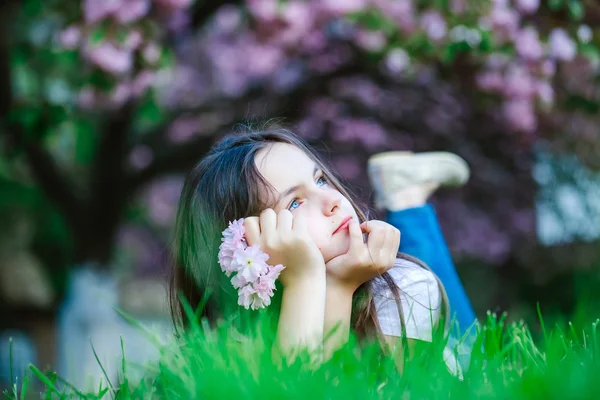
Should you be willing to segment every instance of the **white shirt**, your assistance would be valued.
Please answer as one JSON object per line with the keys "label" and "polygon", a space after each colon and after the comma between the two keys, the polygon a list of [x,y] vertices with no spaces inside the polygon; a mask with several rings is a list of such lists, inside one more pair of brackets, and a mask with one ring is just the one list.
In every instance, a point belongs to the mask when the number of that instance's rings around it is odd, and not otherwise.
{"label": "white shirt", "polygon": [[[443,310],[442,295],[437,278],[432,272],[411,261],[403,259],[397,259],[395,266],[388,271],[399,290],[407,338],[431,342],[433,330],[440,319]],[[402,332],[399,311],[395,300],[390,288],[382,278],[377,278],[373,287],[373,294],[378,321],[384,335],[402,337]],[[457,375],[461,376],[462,374],[453,351],[447,346],[444,350],[444,359],[450,371]]]}
{"label": "white shirt", "polygon": [[[387,272],[398,286],[407,338],[416,339],[431,342],[433,328],[440,318],[442,311],[442,297],[438,282],[434,274],[411,261],[403,259],[398,259],[395,266]],[[374,298],[377,315],[383,334],[400,337],[402,333],[398,307],[391,290],[383,279],[378,278],[374,286]]]}

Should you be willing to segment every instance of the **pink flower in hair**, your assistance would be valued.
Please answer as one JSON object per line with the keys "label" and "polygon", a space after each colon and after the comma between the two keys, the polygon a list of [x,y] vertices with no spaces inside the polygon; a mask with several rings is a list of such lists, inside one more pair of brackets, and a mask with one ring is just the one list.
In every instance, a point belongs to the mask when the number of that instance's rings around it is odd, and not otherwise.
{"label": "pink flower in hair", "polygon": [[254,245],[242,250],[236,250],[233,257],[232,267],[236,268],[238,273],[249,282],[254,282],[263,274],[268,273],[268,266],[266,263],[269,257],[267,254],[261,251],[259,245]]}
{"label": "pink flower in hair", "polygon": [[238,290],[238,304],[247,309],[251,308],[254,310],[265,307],[271,304],[271,298],[275,289],[275,281],[285,267],[281,265],[271,266],[265,262],[269,259],[269,255],[261,251],[258,245],[248,246],[245,239],[245,230],[243,224],[243,218],[230,223],[223,233],[222,243],[219,248],[218,261],[227,278],[235,274],[231,279],[232,286]]}
{"label": "pink flower in hair", "polygon": [[254,301],[253,296],[256,292],[252,285],[247,285],[240,289],[238,293],[238,305],[242,306],[247,309],[250,308],[251,305],[254,306]]}

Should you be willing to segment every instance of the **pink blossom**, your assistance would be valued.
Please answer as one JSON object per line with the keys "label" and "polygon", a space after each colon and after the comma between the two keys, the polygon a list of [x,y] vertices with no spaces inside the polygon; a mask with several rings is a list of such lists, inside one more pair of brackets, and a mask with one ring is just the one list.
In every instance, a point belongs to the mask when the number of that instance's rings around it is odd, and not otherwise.
{"label": "pink blossom", "polygon": [[96,91],[97,90],[90,86],[88,86],[83,88],[78,94],[77,97],[77,103],[81,108],[86,109],[90,109],[96,106],[98,100],[98,96]]}
{"label": "pink blossom", "polygon": [[496,3],[492,8],[489,20],[492,29],[495,33],[498,39],[505,40],[514,38],[518,29],[520,17],[518,12],[508,6],[508,5],[500,3]]}
{"label": "pink blossom", "polygon": [[132,167],[137,170],[140,170],[146,167],[151,163],[154,158],[151,148],[145,145],[136,145],[132,150],[129,156],[129,162]]}
{"label": "pink blossom", "polygon": [[338,140],[347,142],[358,141],[368,148],[376,148],[385,145],[387,142],[387,135],[380,125],[370,121],[352,118],[345,119],[338,119],[334,124],[332,132],[333,137]]}
{"label": "pink blossom", "polygon": [[59,41],[60,45],[69,50],[73,50],[77,48],[80,42],[81,38],[81,31],[79,27],[75,26],[71,26],[59,33]]}
{"label": "pink blossom", "polygon": [[247,50],[250,54],[250,56],[246,62],[246,66],[248,73],[252,76],[263,77],[272,74],[283,60],[283,54],[280,48],[273,46],[260,44],[256,44]]}
{"label": "pink blossom", "polygon": [[577,31],[577,35],[579,39],[582,43],[588,43],[592,40],[593,36],[593,32],[591,28],[587,25],[580,25]]}
{"label": "pink blossom", "polygon": [[270,21],[276,18],[278,14],[278,0],[247,0],[246,3],[248,8],[250,12],[256,19],[266,21]]}
{"label": "pink blossom", "polygon": [[238,295],[238,305],[242,306],[246,309],[250,309],[251,305],[254,310],[255,299],[255,295],[256,291],[251,285],[246,285],[239,290]]}
{"label": "pink blossom", "polygon": [[154,0],[155,3],[161,6],[172,9],[179,9],[186,8],[190,6],[194,0]]}
{"label": "pink blossom", "polygon": [[[235,289],[239,289],[245,286],[249,283],[244,277],[242,274],[237,273],[231,280],[232,285]],[[238,271],[231,271],[223,270],[226,272],[227,276],[229,276],[230,275],[227,273],[236,272]]]}
{"label": "pink blossom", "polygon": [[233,32],[240,26],[241,22],[241,15],[240,11],[238,7],[230,4],[225,4],[218,9],[215,15],[215,21],[218,26],[220,31],[225,32]]}
{"label": "pink blossom", "polygon": [[250,282],[255,281],[261,274],[266,273],[268,267],[266,263],[269,257],[266,253],[263,253],[258,245],[252,245],[243,250],[236,250],[233,256],[232,267],[236,268],[243,278]]}
{"label": "pink blossom", "polygon": [[524,99],[517,99],[506,102],[504,106],[504,114],[508,121],[511,128],[515,130],[529,133],[534,132],[537,127],[537,120],[533,104],[530,100]]}
{"label": "pink blossom", "polygon": [[539,35],[536,29],[532,27],[527,27],[521,31],[516,39],[516,50],[519,55],[520,56],[525,59],[534,61],[538,60],[543,57],[544,50],[541,43],[539,39]]}
{"label": "pink blossom", "polygon": [[138,48],[142,43],[143,41],[143,37],[140,31],[136,29],[137,30],[132,30],[127,36],[124,43],[124,47],[130,50],[134,50]]}
{"label": "pink blossom", "polygon": [[155,78],[155,73],[151,71],[145,70],[137,75],[135,79],[131,83],[131,92],[134,97],[140,97],[151,87],[153,82]]}
{"label": "pink blossom", "polygon": [[315,18],[314,18],[312,9],[305,1],[287,1],[281,5],[280,12],[281,12],[281,16],[286,25],[279,33],[275,39],[277,42],[289,45],[295,45],[303,40],[303,38],[311,32]]}
{"label": "pink blossom", "polygon": [[408,53],[404,50],[400,48],[396,48],[390,51],[389,51],[384,61],[385,67],[393,74],[398,74],[404,71],[410,64],[410,59]]}
{"label": "pink blossom", "polygon": [[476,80],[477,85],[480,89],[488,91],[497,91],[502,89],[504,85],[504,79],[501,73],[496,71],[487,71],[477,75]]}
{"label": "pink blossom", "polygon": [[87,48],[85,54],[88,59],[102,69],[115,75],[122,74],[129,71],[132,67],[133,61],[132,53],[128,50],[118,48],[110,42],[103,42],[102,44],[93,47]]}
{"label": "pink blossom", "polygon": [[526,98],[532,96],[535,90],[533,78],[527,69],[522,66],[512,66],[507,71],[504,79],[505,81],[505,85],[504,92],[507,97],[518,98]]}
{"label": "pink blossom", "polygon": [[150,219],[157,225],[164,228],[171,226],[176,213],[177,204],[183,183],[183,178],[179,176],[169,176],[153,182],[144,195],[144,202],[147,206]]}
{"label": "pink blossom", "polygon": [[256,302],[255,307],[260,308],[270,305],[273,294],[273,290],[275,287],[274,280],[267,279],[261,277],[261,279],[253,284],[254,293],[255,299],[254,301]]}
{"label": "pink blossom", "polygon": [[540,67],[540,71],[543,76],[550,78],[554,76],[556,72],[556,63],[552,60],[544,60],[541,65]]}
{"label": "pink blossom", "polygon": [[467,0],[450,0],[450,8],[453,14],[455,14],[459,15],[464,13],[467,9]]}
{"label": "pink blossom", "polygon": [[417,29],[415,8],[412,0],[374,0],[373,2],[381,11],[385,15],[397,22],[399,30],[409,35]]}
{"label": "pink blossom", "polygon": [[260,278],[265,280],[268,281],[274,291],[275,287],[274,281],[275,282],[278,278],[281,272],[285,269],[285,266],[279,264],[274,266],[270,266],[268,271],[267,274]]}
{"label": "pink blossom", "polygon": [[429,38],[433,41],[440,41],[446,36],[447,32],[447,24],[444,18],[438,11],[434,10],[428,10],[421,15],[420,25],[421,27]]}
{"label": "pink blossom", "polygon": [[337,16],[359,11],[363,9],[367,4],[367,0],[342,0],[344,1],[336,0],[321,0],[319,4],[325,11],[329,13]]}
{"label": "pink blossom", "polygon": [[540,5],[540,0],[516,0],[516,8],[520,10],[522,13],[527,14],[531,14],[537,11]]}
{"label": "pink blossom", "polygon": [[551,56],[557,60],[568,61],[572,61],[575,57],[577,52],[576,43],[570,37],[567,32],[563,29],[559,28],[554,28],[549,36],[550,52]]}
{"label": "pink blossom", "polygon": [[223,233],[224,241],[242,242],[244,240],[245,230],[244,223],[244,219],[239,219],[229,223],[228,227]]}
{"label": "pink blossom", "polygon": [[235,252],[238,250],[243,250],[245,247],[242,242],[236,242],[226,241],[222,242],[219,248],[218,261],[223,271],[229,277],[233,273],[238,272],[239,266],[233,262]]}
{"label": "pink blossom", "polygon": [[84,0],[83,5],[83,11],[85,20],[89,23],[95,23],[111,15],[117,11],[123,6],[123,0]]}
{"label": "pink blossom", "polygon": [[183,143],[187,141],[191,138],[198,133],[202,126],[203,118],[193,117],[186,118],[179,118],[174,121],[169,128],[167,136],[171,142],[176,143]]}
{"label": "pink blossom", "polygon": [[108,97],[108,102],[111,107],[120,107],[125,103],[131,98],[132,92],[131,85],[126,82],[122,82],[117,85],[110,93]]}
{"label": "pink blossom", "polygon": [[375,52],[382,50],[386,46],[387,39],[385,35],[382,31],[365,30],[357,30],[355,37],[355,41],[359,46],[368,51]]}
{"label": "pink blossom", "polygon": [[116,11],[115,16],[118,22],[123,23],[130,23],[135,21],[145,16],[149,12],[150,6],[150,0],[122,0],[122,4]]}
{"label": "pink blossom", "polygon": [[144,60],[150,64],[155,64],[160,60],[161,54],[161,50],[160,46],[156,43],[155,42],[151,42],[143,48],[142,53]]}
{"label": "pink blossom", "polygon": [[540,80],[536,83],[536,93],[539,100],[543,103],[547,105],[552,105],[554,102],[554,89],[550,83],[546,81]]}

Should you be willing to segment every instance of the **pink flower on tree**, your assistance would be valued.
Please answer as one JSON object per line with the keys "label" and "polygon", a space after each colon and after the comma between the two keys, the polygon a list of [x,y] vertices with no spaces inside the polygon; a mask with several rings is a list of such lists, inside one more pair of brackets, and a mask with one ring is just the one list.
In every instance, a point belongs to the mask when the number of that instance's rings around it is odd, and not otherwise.
{"label": "pink flower on tree", "polygon": [[488,91],[497,91],[502,89],[504,85],[504,79],[501,73],[497,71],[486,71],[476,76],[476,82],[478,87],[483,90]]}
{"label": "pink flower on tree", "polygon": [[527,69],[522,66],[511,66],[506,73],[504,80],[505,82],[504,92],[507,97],[516,98],[527,98],[532,96],[535,90],[533,78]]}
{"label": "pink flower on tree", "polygon": [[492,29],[496,35],[498,39],[505,40],[514,38],[518,30],[520,17],[519,13],[513,9],[505,2],[495,2],[492,8],[491,13],[488,19]]}
{"label": "pink flower on tree", "polygon": [[264,21],[269,21],[273,20],[277,17],[278,13],[278,0],[247,0],[246,3],[248,8],[250,12],[256,19]]}
{"label": "pink flower on tree", "polygon": [[534,132],[537,127],[537,120],[533,103],[527,99],[517,99],[507,102],[504,106],[504,114],[513,130],[529,133]]}
{"label": "pink flower on tree", "polygon": [[550,83],[546,81],[540,80],[535,84],[537,98],[545,105],[552,105],[554,102],[554,89]]}
{"label": "pink flower on tree", "polygon": [[331,14],[338,16],[362,10],[367,4],[367,0],[342,0],[344,1],[336,0],[323,0],[318,3],[325,11]]}
{"label": "pink flower on tree", "polygon": [[78,47],[81,39],[81,31],[79,27],[75,26],[71,26],[60,32],[58,39],[60,45],[69,50],[73,50]]}
{"label": "pink flower on tree", "polygon": [[560,28],[555,28],[557,29],[553,29],[549,36],[550,51],[550,55],[554,58],[558,60],[567,61],[571,61],[575,58],[577,51],[576,43],[568,34],[565,30]]}
{"label": "pink flower on tree", "polygon": [[520,10],[523,14],[531,14],[537,11],[540,5],[540,0],[516,0],[516,8]]}
{"label": "pink flower on tree", "polygon": [[122,0],[120,7],[115,11],[115,16],[118,22],[123,23],[130,23],[135,21],[145,16],[149,12],[150,8],[150,0]]}
{"label": "pink flower on tree", "polygon": [[170,9],[180,9],[189,7],[193,2],[193,0],[154,0],[154,2],[161,6],[163,6]]}
{"label": "pink flower on tree", "polygon": [[109,42],[104,42],[97,46],[86,48],[85,55],[87,59],[105,71],[115,75],[119,75],[127,72],[131,70],[133,62],[133,58],[132,53],[128,50],[122,49]]}
{"label": "pink flower on tree", "polygon": [[387,39],[385,35],[382,31],[366,30],[361,29],[356,32],[355,40],[357,44],[367,51],[371,51],[376,52],[382,50],[385,46],[387,42]]}
{"label": "pink flower on tree", "polygon": [[83,5],[83,11],[86,22],[91,23],[95,23],[100,21],[118,11],[121,6],[122,8],[123,0],[84,0]]}
{"label": "pink flower on tree", "polygon": [[424,12],[421,18],[420,25],[423,30],[428,37],[433,41],[440,41],[446,36],[447,32],[447,24],[444,18],[438,11],[434,10],[429,10]]}
{"label": "pink flower on tree", "polygon": [[537,60],[541,59],[544,53],[544,50],[541,43],[539,39],[539,35],[536,29],[532,27],[527,27],[521,31],[518,35],[516,39],[516,50],[518,55],[527,60],[537,61]]}

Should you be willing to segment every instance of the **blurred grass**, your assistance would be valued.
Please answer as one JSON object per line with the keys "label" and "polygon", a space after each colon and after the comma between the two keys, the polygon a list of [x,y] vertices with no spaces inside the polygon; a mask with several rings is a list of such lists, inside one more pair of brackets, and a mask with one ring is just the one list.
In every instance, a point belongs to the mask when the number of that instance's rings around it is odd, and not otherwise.
{"label": "blurred grass", "polygon": [[[439,340],[427,350],[420,352],[406,366],[403,375],[399,377],[392,359],[382,354],[376,343],[359,346],[354,338],[327,361],[317,366],[309,362],[311,355],[306,351],[290,362],[272,356],[272,322],[267,318],[259,318],[251,333],[243,338],[232,334],[232,324],[224,323],[213,329],[202,323],[194,324],[180,339],[162,345],[157,337],[151,337],[161,349],[160,362],[145,367],[144,379],[133,381],[128,378],[130,369],[135,367],[123,360],[119,382],[105,383],[93,391],[72,387],[53,373],[45,373],[31,365],[32,374],[46,387],[46,398],[181,399],[204,398],[341,398],[428,398],[550,399],[559,398],[600,398],[599,362],[600,346],[599,319],[580,331],[568,323],[547,327],[541,320],[542,338],[536,343],[524,322],[505,323],[506,317],[488,313],[487,319],[478,329],[469,367],[461,379],[450,374],[442,360],[443,340]],[[26,395],[31,378],[4,394],[9,399],[23,399]]]}

